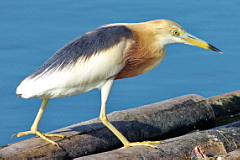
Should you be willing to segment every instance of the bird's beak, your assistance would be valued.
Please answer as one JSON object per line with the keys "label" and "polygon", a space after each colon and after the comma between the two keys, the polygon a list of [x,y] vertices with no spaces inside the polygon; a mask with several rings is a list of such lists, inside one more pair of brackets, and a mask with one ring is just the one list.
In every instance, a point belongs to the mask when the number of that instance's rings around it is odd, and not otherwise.
{"label": "bird's beak", "polygon": [[185,42],[182,42],[190,45],[193,45],[206,49],[221,53],[222,53],[222,51],[208,43],[188,33],[185,34],[180,36],[179,37]]}

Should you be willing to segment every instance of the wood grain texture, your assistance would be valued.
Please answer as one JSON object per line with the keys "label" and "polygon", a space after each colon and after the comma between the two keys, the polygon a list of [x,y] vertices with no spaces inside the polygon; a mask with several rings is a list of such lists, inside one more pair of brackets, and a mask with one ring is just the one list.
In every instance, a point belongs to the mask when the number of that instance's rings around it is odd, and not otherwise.
{"label": "wood grain texture", "polygon": [[[232,127],[228,128],[224,128],[216,130],[215,129],[211,130],[203,131],[196,132],[175,138],[173,138],[166,140],[161,144],[157,145],[160,149],[153,149],[145,147],[135,147],[119,150],[115,150],[107,152],[74,159],[75,160],[110,160],[108,159],[115,160],[121,160],[132,159],[137,160],[148,159],[173,160],[171,159],[182,160],[188,160],[192,158],[198,159],[200,157],[195,157],[193,150],[195,147],[199,147],[204,153],[204,155],[208,158],[226,157],[230,155],[235,158],[240,151],[235,149],[240,148],[240,128]],[[227,152],[235,151],[233,150],[237,150],[232,153],[227,154]],[[236,159],[230,159],[233,160],[238,160]]]}
{"label": "wood grain texture", "polygon": [[[158,140],[181,135],[198,128],[202,129],[210,128],[213,126],[214,116],[212,108],[207,104],[204,98],[198,95],[187,95],[184,96],[164,101],[127,110],[114,112],[108,115],[109,119],[116,128],[131,141]],[[0,157],[7,159],[29,159],[33,158],[50,159],[59,159],[74,158],[111,150],[122,147],[122,145],[118,139],[97,119],[94,119],[89,121],[70,126],[56,131],[55,132],[66,135],[67,138],[63,139],[53,138],[62,148],[55,147],[43,141],[39,138],[33,138],[6,146],[0,150]]]}

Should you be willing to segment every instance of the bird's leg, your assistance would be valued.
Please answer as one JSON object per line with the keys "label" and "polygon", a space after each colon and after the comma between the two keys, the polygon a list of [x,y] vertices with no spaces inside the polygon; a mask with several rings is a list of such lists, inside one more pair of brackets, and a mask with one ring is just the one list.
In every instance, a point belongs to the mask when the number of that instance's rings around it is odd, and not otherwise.
{"label": "bird's leg", "polygon": [[102,122],[108,129],[112,131],[115,136],[122,142],[124,146],[121,148],[125,148],[137,146],[145,146],[153,148],[158,148],[155,146],[151,144],[158,144],[161,142],[159,141],[153,141],[135,142],[130,142],[114,127],[109,121],[106,115],[106,103],[113,83],[113,80],[108,80],[101,89],[101,108],[100,115],[99,117]]}
{"label": "bird's leg", "polygon": [[56,134],[46,134],[39,131],[38,130],[38,126],[39,124],[45,109],[47,104],[49,100],[50,99],[43,99],[41,106],[36,117],[34,122],[31,127],[31,130],[29,131],[17,133],[13,135],[12,134],[12,138],[14,136],[20,137],[26,135],[33,134],[37,135],[44,140],[54,145],[57,145],[58,147],[57,143],[52,140],[51,140],[46,137],[55,137],[64,138],[64,135]]}
{"label": "bird's leg", "polygon": [[130,143],[114,126],[110,123],[106,115],[106,102],[108,98],[113,82],[113,80],[108,80],[110,81],[107,81],[105,85],[101,88],[101,104],[100,119],[105,126],[113,132],[124,145],[124,146]]}

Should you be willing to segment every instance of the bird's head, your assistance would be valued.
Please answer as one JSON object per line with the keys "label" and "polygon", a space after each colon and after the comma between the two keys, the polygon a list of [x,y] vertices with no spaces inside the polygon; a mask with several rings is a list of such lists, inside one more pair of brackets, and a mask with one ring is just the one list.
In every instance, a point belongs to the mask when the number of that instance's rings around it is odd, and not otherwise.
{"label": "bird's head", "polygon": [[184,28],[174,22],[167,20],[162,19],[164,20],[159,20],[151,21],[154,25],[155,31],[155,35],[157,38],[159,42],[161,42],[160,46],[161,45],[165,45],[173,43],[182,43],[190,45],[198,46],[199,47],[217,52],[222,53],[220,50],[208,43],[188,33],[187,32]]}

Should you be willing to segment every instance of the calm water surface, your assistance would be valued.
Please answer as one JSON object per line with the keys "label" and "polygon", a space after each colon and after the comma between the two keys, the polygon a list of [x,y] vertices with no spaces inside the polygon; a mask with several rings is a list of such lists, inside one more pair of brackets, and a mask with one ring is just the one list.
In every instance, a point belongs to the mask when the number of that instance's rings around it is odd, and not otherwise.
{"label": "calm water surface", "polygon": [[[16,87],[21,80],[35,70],[57,50],[69,41],[81,35],[86,32],[104,24],[120,22],[138,22],[164,18],[175,21],[180,24],[192,34],[209,42],[225,52],[223,55],[199,48],[180,44],[176,44],[167,46],[167,55],[164,61],[155,69],[143,75],[123,80],[116,81],[110,96],[108,103],[108,112],[112,112],[116,110],[122,110],[138,106],[168,99],[187,94],[195,93],[207,97],[238,90],[240,78],[239,69],[240,53],[239,55],[240,15],[240,1],[236,1],[214,0],[210,1],[204,0],[200,1],[184,0],[161,1],[157,0],[147,1],[142,0],[122,1],[81,1],[76,0],[68,1],[25,1],[13,0],[9,1],[5,0],[0,0],[0,73],[1,77],[0,86],[0,109],[1,113],[0,118],[0,145],[10,143],[31,137],[27,136],[10,140],[11,135],[18,132],[29,130],[39,108],[41,102],[38,98],[26,99],[17,98],[15,94]],[[45,132],[97,117],[100,109],[100,94],[98,89],[87,93],[70,97],[54,99],[50,101],[40,125],[40,130]]]}

